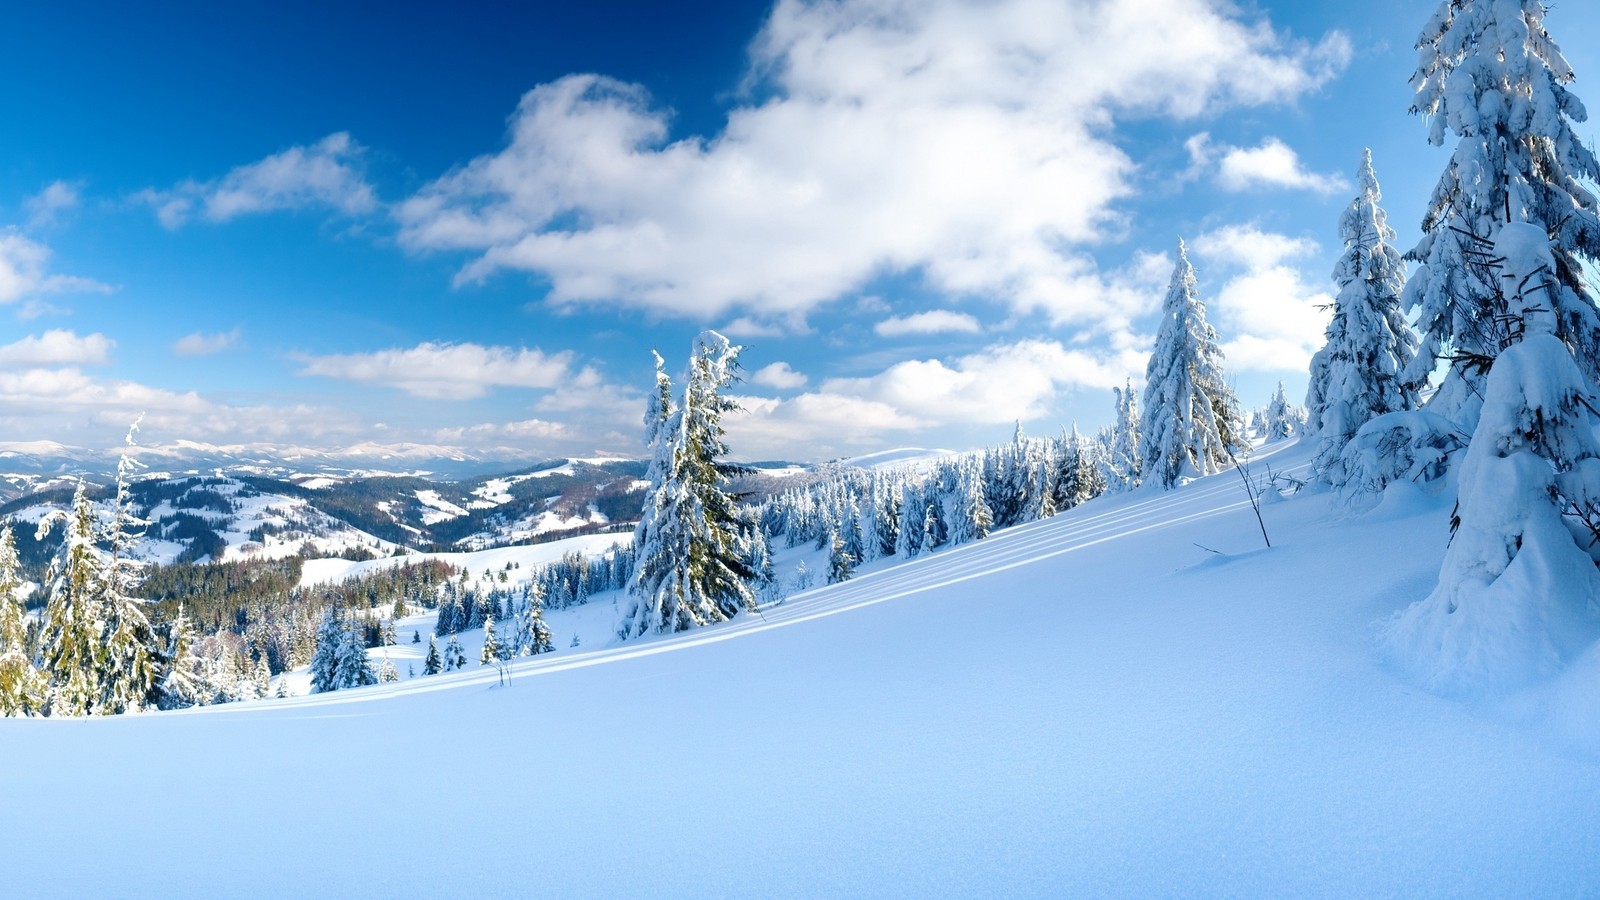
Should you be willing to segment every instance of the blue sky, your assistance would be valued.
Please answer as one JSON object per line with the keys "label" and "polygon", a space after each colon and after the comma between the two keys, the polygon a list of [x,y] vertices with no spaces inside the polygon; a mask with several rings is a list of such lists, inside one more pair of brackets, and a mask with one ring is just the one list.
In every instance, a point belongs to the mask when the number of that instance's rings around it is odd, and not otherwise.
{"label": "blue sky", "polygon": [[[1362,148],[1370,145],[1400,246],[1407,249],[1448,150],[1427,146],[1423,122],[1407,114],[1414,39],[1435,4],[1376,2],[1207,3],[1202,0],[1000,0],[986,4],[846,0],[842,2],[493,4],[469,13],[445,4],[164,4],[159,11],[39,3],[10,12],[0,48],[0,103],[0,419],[4,439],[109,446],[141,411],[144,441],[319,447],[410,443],[539,456],[637,453],[652,347],[678,369],[696,331],[715,326],[745,346],[747,412],[729,423],[734,452],[747,458],[817,459],[899,446],[971,447],[1005,440],[1017,418],[1036,434],[1109,421],[1112,385],[1140,378],[1177,238],[1185,237],[1243,402],[1263,405],[1279,378],[1299,394],[1324,321],[1338,220]],[[1579,75],[1578,95],[1600,68],[1600,11],[1564,2],[1547,21]]]}

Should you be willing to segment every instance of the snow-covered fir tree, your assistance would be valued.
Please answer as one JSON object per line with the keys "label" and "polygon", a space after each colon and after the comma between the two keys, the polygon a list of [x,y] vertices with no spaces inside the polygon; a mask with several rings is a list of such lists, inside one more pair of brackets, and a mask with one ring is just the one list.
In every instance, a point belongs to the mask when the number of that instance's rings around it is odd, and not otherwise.
{"label": "snow-covered fir tree", "polygon": [[447,644],[445,650],[445,671],[464,668],[466,664],[465,654],[457,636],[453,634]]}
{"label": "snow-covered fir tree", "polygon": [[167,627],[167,643],[164,654],[167,664],[158,688],[158,705],[164,709],[178,709],[209,702],[211,694],[206,687],[202,661],[195,651],[195,636],[193,626],[181,604],[177,614]]}
{"label": "snow-covered fir tree", "polygon": [[1109,490],[1126,491],[1138,486],[1142,480],[1142,464],[1140,444],[1140,414],[1138,398],[1129,379],[1123,388],[1113,388],[1116,416],[1111,432],[1108,451],[1104,459],[1105,480]]}
{"label": "snow-covered fir tree", "polygon": [[553,635],[543,616],[543,589],[536,583],[531,585],[524,603],[519,613],[515,638],[511,656],[534,655],[554,651]]}
{"label": "snow-covered fir tree", "polygon": [[357,628],[347,621],[340,607],[333,605],[328,608],[317,633],[317,648],[312,660],[310,669],[312,692],[319,693],[378,683]]}
{"label": "snow-covered fir tree", "polygon": [[1258,429],[1261,437],[1267,442],[1280,441],[1299,434],[1306,425],[1300,409],[1288,401],[1283,383],[1280,379],[1273,397],[1260,412],[1258,419]]}
{"label": "snow-covered fir tree", "polygon": [[840,535],[834,533],[830,542],[829,567],[827,583],[832,584],[849,580],[853,575],[857,560],[850,552],[846,542]]}
{"label": "snow-covered fir tree", "polygon": [[23,586],[13,532],[9,526],[0,530],[0,716],[37,715],[44,711],[47,694],[47,681],[34,665],[20,595]]}
{"label": "snow-covered fir tree", "polygon": [[445,668],[434,636],[430,636],[428,649],[425,657],[423,675],[432,675],[440,673]]}
{"label": "snow-covered fir tree", "polygon": [[[1482,412],[1460,469],[1456,529],[1433,594],[1403,611],[1388,625],[1384,638],[1396,661],[1429,687],[1446,692],[1507,686],[1550,673],[1600,636],[1593,598],[1600,595],[1600,581],[1590,549],[1600,530],[1600,442],[1595,439],[1592,386],[1557,333],[1557,322],[1547,295],[1558,288],[1557,264],[1543,226],[1515,222],[1500,229],[1494,249],[1503,280],[1504,314],[1517,324],[1487,375]],[[1562,514],[1569,512],[1588,526],[1577,540]]]}
{"label": "snow-covered fir tree", "polygon": [[480,653],[479,665],[495,665],[499,660],[500,646],[498,638],[495,632],[495,621],[492,615],[485,619],[484,626],[484,638]]}
{"label": "snow-covered fir tree", "polygon": [[1312,357],[1306,405],[1308,434],[1318,445],[1313,468],[1321,478],[1340,486],[1345,478],[1337,462],[1343,450],[1363,424],[1382,414],[1415,408],[1418,403],[1416,384],[1405,379],[1418,379],[1418,372],[1405,376],[1417,354],[1417,338],[1400,310],[1400,298],[1405,286],[1405,261],[1392,245],[1395,235],[1380,204],[1381,191],[1371,163],[1371,150],[1364,150],[1357,174],[1359,193],[1339,217],[1339,236],[1345,247],[1332,272],[1338,291],[1324,346]]}
{"label": "snow-covered fir tree", "polygon": [[1410,81],[1415,92],[1411,111],[1429,118],[1429,143],[1442,146],[1450,133],[1458,143],[1432,195],[1422,224],[1423,238],[1407,257],[1420,263],[1408,282],[1402,300],[1422,331],[1421,350],[1401,379],[1418,384],[1441,357],[1454,360],[1428,407],[1471,430],[1483,397],[1482,380],[1497,341],[1495,298],[1501,294],[1482,264],[1506,223],[1526,220],[1552,237],[1553,287],[1545,301],[1554,311],[1556,336],[1570,344],[1582,372],[1593,381],[1600,375],[1600,317],[1584,285],[1580,260],[1600,261],[1600,219],[1590,186],[1600,179],[1600,162],[1572,126],[1587,119],[1584,107],[1568,87],[1575,72],[1544,28],[1544,0],[1442,0],[1418,37],[1419,67]]}
{"label": "snow-covered fir tree", "polygon": [[616,631],[624,639],[650,633],[673,632],[729,619],[740,611],[753,608],[751,529],[725,488],[740,468],[724,461],[727,451],[721,418],[739,407],[725,392],[737,380],[739,348],[714,331],[704,332],[695,340],[681,398],[674,404],[671,385],[658,354],[655,390],[651,393],[646,415],[647,435],[652,452],[648,475],[650,485],[635,536],[636,559],[626,609]]}
{"label": "snow-covered fir tree", "polygon": [[382,657],[377,673],[377,679],[379,683],[390,683],[397,682],[401,679],[396,669],[386,653]]}
{"label": "snow-covered fir tree", "polygon": [[[98,607],[102,620],[97,710],[110,714],[140,710],[159,701],[156,688],[163,670],[159,641],[135,593],[143,575],[144,565],[132,557],[132,550],[148,523],[134,513],[130,494],[131,478],[137,464],[126,451],[119,460],[112,510],[101,536],[109,550],[104,561]],[[138,426],[137,421],[126,438],[130,446]]]}
{"label": "snow-covered fir tree", "polygon": [[1140,465],[1143,481],[1171,489],[1182,478],[1213,474],[1232,464],[1236,452],[1244,447],[1241,417],[1234,394],[1224,380],[1217,334],[1206,321],[1205,306],[1199,299],[1194,271],[1180,240],[1177,261],[1163,308],[1162,319],[1148,368],[1140,430]]}
{"label": "snow-covered fir tree", "polygon": [[103,579],[102,562],[96,546],[96,520],[85,482],[80,479],[69,512],[50,514],[40,521],[38,536],[41,540],[57,522],[64,522],[63,543],[52,559],[46,578],[48,590],[39,633],[38,656],[40,667],[50,682],[48,706],[51,715],[85,715],[97,712],[101,658],[100,629],[103,621],[99,603]]}

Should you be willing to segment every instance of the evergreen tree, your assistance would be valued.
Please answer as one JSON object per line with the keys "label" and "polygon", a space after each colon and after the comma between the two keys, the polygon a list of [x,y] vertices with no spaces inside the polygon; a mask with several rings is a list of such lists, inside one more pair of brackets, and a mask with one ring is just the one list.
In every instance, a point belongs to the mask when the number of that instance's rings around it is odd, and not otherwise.
{"label": "evergreen tree", "polygon": [[1116,417],[1112,433],[1109,452],[1104,460],[1106,469],[1105,480],[1112,489],[1121,491],[1135,488],[1142,482],[1142,462],[1140,454],[1140,414],[1137,396],[1129,379],[1121,389],[1113,388],[1116,408]]}
{"label": "evergreen tree", "polygon": [[445,671],[464,668],[466,663],[466,657],[457,635],[452,635],[445,648]]}
{"label": "evergreen tree", "polygon": [[[97,708],[103,713],[138,711],[159,700],[157,687],[162,675],[161,653],[156,636],[135,593],[143,576],[143,564],[132,558],[131,551],[148,523],[134,513],[130,496],[131,476],[137,464],[126,451],[119,460],[112,513],[102,535],[109,549],[100,585],[101,640]],[[138,426],[137,421],[126,436],[130,446]]]}
{"label": "evergreen tree", "polygon": [[495,632],[493,616],[489,616],[484,623],[484,641],[480,653],[480,665],[490,665],[498,661],[500,646]]}
{"label": "evergreen tree", "polygon": [[80,478],[69,513],[52,513],[41,520],[37,537],[41,540],[56,522],[64,521],[63,543],[50,564],[46,580],[49,586],[37,644],[40,666],[50,683],[49,711],[55,715],[84,715],[98,712],[100,659],[100,630],[102,619],[99,603],[103,576],[101,559],[95,545],[96,521],[85,483]]}
{"label": "evergreen tree", "polygon": [[201,660],[194,651],[195,638],[193,628],[184,608],[180,605],[177,615],[168,626],[166,647],[163,655],[167,663],[158,690],[159,696],[158,705],[164,709],[183,708],[208,702],[211,697],[205,686]]}
{"label": "evergreen tree", "polygon": [[1442,146],[1449,132],[1459,141],[1432,195],[1422,223],[1423,238],[1407,257],[1421,263],[1408,281],[1402,301],[1415,314],[1422,334],[1421,350],[1400,380],[1420,384],[1441,356],[1455,360],[1428,407],[1471,430],[1483,397],[1481,381],[1502,340],[1496,304],[1501,292],[1482,264],[1505,225],[1522,220],[1541,228],[1552,240],[1553,286],[1544,299],[1555,314],[1555,335],[1571,346],[1581,370],[1592,382],[1600,376],[1600,316],[1584,285],[1581,260],[1600,261],[1600,220],[1591,186],[1600,180],[1600,162],[1571,126],[1586,119],[1584,106],[1568,88],[1575,74],[1544,26],[1545,4],[1540,0],[1442,0],[1418,37],[1419,67],[1410,81],[1415,92],[1411,111],[1429,118],[1429,143]]}
{"label": "evergreen tree", "polygon": [[383,656],[378,669],[377,676],[378,683],[391,683],[398,682],[400,679],[397,671],[386,653]]}
{"label": "evergreen tree", "polygon": [[378,683],[368,658],[358,623],[347,622],[339,607],[335,604],[327,610],[317,634],[317,648],[311,663],[312,691],[318,693]]}
{"label": "evergreen tree", "polygon": [[337,678],[340,655],[347,631],[337,604],[327,608],[316,634],[316,648],[310,664],[311,689],[314,694],[336,690],[341,686]]}
{"label": "evergreen tree", "polygon": [[1279,380],[1275,393],[1263,413],[1261,427],[1262,437],[1269,443],[1286,439],[1299,433],[1303,426],[1297,411],[1287,399],[1283,382]]}
{"label": "evergreen tree", "polygon": [[19,562],[12,530],[9,526],[0,530],[0,716],[35,715],[43,712],[47,695],[47,681],[33,664],[23,612],[19,597],[23,585],[19,572]]}
{"label": "evergreen tree", "polygon": [[902,485],[902,500],[900,506],[901,511],[896,549],[897,555],[906,560],[916,557],[922,551],[925,528],[926,511],[921,491],[908,481]]}
{"label": "evergreen tree", "polygon": [[1307,432],[1319,442],[1314,468],[1320,476],[1339,484],[1343,480],[1336,466],[1340,454],[1362,425],[1381,414],[1415,408],[1419,400],[1415,385],[1403,380],[1416,355],[1417,339],[1398,307],[1405,282],[1405,262],[1390,243],[1396,238],[1379,203],[1382,195],[1371,163],[1371,151],[1365,150],[1358,171],[1359,194],[1340,216],[1339,233],[1345,248],[1332,273],[1339,290],[1323,348],[1312,357],[1307,398]]}
{"label": "evergreen tree", "polygon": [[739,349],[715,331],[706,331],[695,341],[681,402],[673,407],[670,382],[657,355],[656,389],[652,392],[646,415],[647,435],[653,452],[648,475],[651,483],[635,536],[636,567],[629,588],[629,605],[616,631],[623,639],[654,632],[674,632],[725,620],[754,605],[749,545],[752,528],[740,515],[725,485],[743,469],[722,461],[727,451],[721,417],[739,406],[723,392],[737,380]]}
{"label": "evergreen tree", "polygon": [[434,636],[430,636],[428,650],[425,659],[423,675],[437,675],[444,667]]}
{"label": "evergreen tree", "polygon": [[856,563],[855,559],[849,551],[847,544],[843,537],[834,532],[830,542],[829,569],[827,582],[831,584],[845,581],[852,577]]}
{"label": "evergreen tree", "polygon": [[1178,258],[1163,309],[1162,319],[1148,368],[1140,431],[1140,467],[1144,479],[1169,490],[1183,477],[1213,474],[1232,464],[1235,451],[1244,448],[1241,419],[1232,390],[1225,383],[1221,367],[1222,355],[1215,332],[1207,322],[1204,304],[1199,300],[1194,272],[1182,241],[1178,244]]}

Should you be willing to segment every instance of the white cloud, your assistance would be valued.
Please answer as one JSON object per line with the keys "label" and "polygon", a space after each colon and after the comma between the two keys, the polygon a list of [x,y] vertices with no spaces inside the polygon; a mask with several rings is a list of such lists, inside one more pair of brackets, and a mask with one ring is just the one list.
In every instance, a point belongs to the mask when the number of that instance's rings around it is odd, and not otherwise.
{"label": "white cloud", "polygon": [[981,329],[978,321],[973,315],[945,310],[931,310],[900,317],[892,317],[876,324],[873,329],[878,335],[886,337],[943,333],[978,333]]}
{"label": "white cloud", "polygon": [[40,335],[33,335],[0,347],[0,367],[9,369],[37,367],[89,365],[103,365],[108,362],[111,349],[116,345],[114,341],[99,333],[81,336],[69,330],[51,329]]}
{"label": "white cloud", "polygon": [[137,194],[136,199],[151,206],[164,226],[177,229],[197,213],[212,222],[225,222],[239,215],[314,207],[329,207],[349,216],[371,213],[379,204],[361,169],[364,149],[347,134],[340,131],[310,146],[296,146],[247,165],[239,166],[220,178],[205,181],[186,181],[167,191],[148,189]]}
{"label": "white cloud", "polygon": [[1288,261],[1316,254],[1318,247],[1314,241],[1263,231],[1252,225],[1228,225],[1198,236],[1190,245],[1195,255],[1204,261],[1234,271],[1211,297],[1204,296],[1212,319],[1223,339],[1227,369],[1241,371],[1304,370],[1312,354],[1323,345],[1330,314],[1326,308],[1334,300],[1318,279],[1314,283]]}
{"label": "white cloud", "polygon": [[41,294],[69,292],[89,292],[108,293],[113,289],[109,286],[88,278],[48,273],[47,266],[51,253],[48,247],[27,237],[15,229],[0,230],[0,305],[32,299]]}
{"label": "white cloud", "polygon": [[56,224],[61,213],[76,208],[80,202],[80,194],[78,186],[72,183],[59,180],[53,182],[38,194],[24,200],[24,207],[29,217],[28,223],[30,228],[37,228]]}
{"label": "white cloud", "polygon": [[749,380],[753,383],[766,386],[781,390],[790,390],[802,387],[808,382],[808,378],[803,374],[791,368],[787,362],[780,361],[768,365],[754,372]]}
{"label": "white cloud", "polygon": [[1101,350],[1071,349],[1051,340],[1030,339],[994,345],[979,352],[947,361],[935,359],[903,361],[869,377],[828,379],[812,391],[784,400],[746,395],[739,399],[748,413],[724,419],[734,451],[745,456],[791,453],[799,445],[816,455],[875,445],[890,436],[953,426],[1000,424],[1052,415],[1066,392],[1078,389],[1106,390],[1143,371],[1148,353],[1132,346]]}
{"label": "white cloud", "polygon": [[1044,309],[1057,322],[1096,326],[1137,315],[1140,298],[1104,292],[1094,266],[1077,248],[1103,234],[1133,167],[1109,128],[1121,114],[1191,117],[1215,108],[1289,100],[1329,79],[1349,57],[1349,42],[1335,33],[1314,47],[1293,41],[1228,6],[1196,0],[1014,0],[989,3],[876,0],[830,3],[783,0],[752,46],[751,80],[767,100],[734,108],[721,134],[671,141],[668,116],[639,87],[592,75],[570,76],[527,92],[512,117],[509,144],[427,185],[398,209],[402,243],[415,250],[461,250],[475,254],[457,281],[472,282],[509,269],[547,276],[553,304],[616,303],[704,319],[745,310],[767,321],[836,299],[886,272],[918,272],[938,291],[998,298],[1020,309]]}
{"label": "white cloud", "polygon": [[597,380],[589,369],[576,376],[572,375],[572,352],[549,354],[537,349],[514,349],[465,343],[458,344],[425,342],[415,347],[364,353],[301,357],[300,375],[328,377],[396,388],[414,396],[432,399],[466,399],[483,396],[493,387],[550,389],[559,386],[580,389]]}
{"label": "white cloud", "polygon": [[1329,194],[1350,188],[1349,182],[1338,174],[1318,174],[1305,169],[1295,151],[1276,137],[1268,137],[1258,147],[1246,148],[1212,143],[1208,134],[1202,133],[1190,138],[1185,144],[1196,171],[1216,166],[1216,179],[1224,189],[1237,192],[1259,187],[1301,189],[1323,194]]}
{"label": "white cloud", "polygon": [[222,352],[237,343],[241,335],[240,328],[235,328],[231,331],[211,334],[197,332],[186,335],[173,343],[172,349],[175,354],[182,356],[196,356],[211,355]]}

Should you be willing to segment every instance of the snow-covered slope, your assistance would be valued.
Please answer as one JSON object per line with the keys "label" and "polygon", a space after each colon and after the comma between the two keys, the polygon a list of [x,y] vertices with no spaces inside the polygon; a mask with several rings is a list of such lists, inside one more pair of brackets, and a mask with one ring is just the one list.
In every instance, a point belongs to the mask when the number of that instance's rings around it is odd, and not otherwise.
{"label": "snow-covered slope", "polygon": [[[1592,654],[1555,681],[1523,694],[1467,703],[1434,697],[1384,671],[1369,648],[1374,625],[1432,589],[1445,543],[1449,500],[1399,487],[1369,514],[1346,518],[1327,494],[1297,497],[1263,508],[1274,547],[1266,550],[1234,473],[1168,493],[1110,497],[982,541],[795,596],[755,617],[671,639],[590,650],[598,642],[515,665],[507,688],[486,668],[335,694],[103,720],[2,720],[0,845],[15,851],[3,881],[10,896],[1235,896],[1579,896],[1600,891],[1600,662]],[[1294,469],[1307,455],[1292,447],[1271,460],[1274,469]]]}

